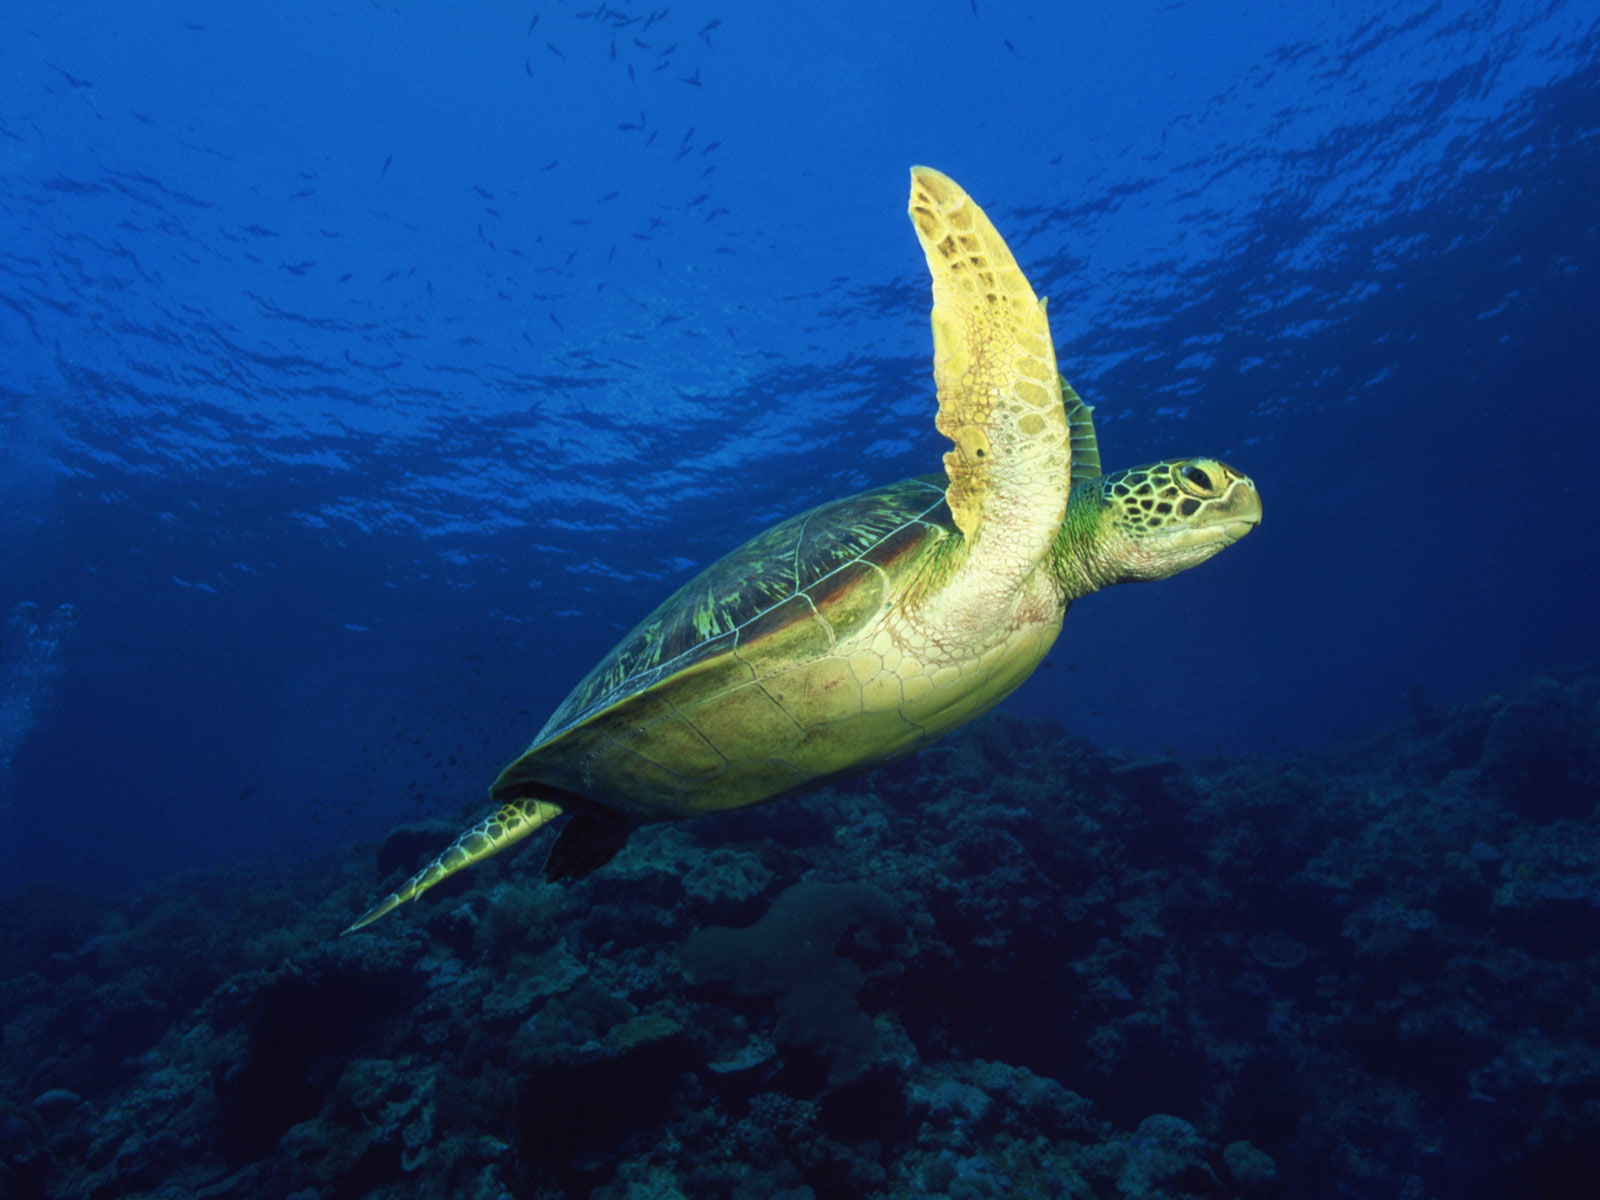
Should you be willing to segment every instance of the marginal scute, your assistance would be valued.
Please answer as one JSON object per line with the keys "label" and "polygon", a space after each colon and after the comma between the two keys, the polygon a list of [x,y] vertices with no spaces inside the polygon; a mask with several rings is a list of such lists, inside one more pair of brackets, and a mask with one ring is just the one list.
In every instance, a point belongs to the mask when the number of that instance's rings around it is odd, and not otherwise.
{"label": "marginal scute", "polygon": [[[807,772],[786,758],[767,758],[732,764],[718,780],[720,795],[730,797],[757,795],[769,796],[780,795],[810,787],[816,783],[816,776]],[[672,817],[687,817],[703,810],[690,807],[676,809],[666,815]],[[728,803],[720,807],[739,807],[737,803]]]}
{"label": "marginal scute", "polygon": [[716,713],[706,715],[707,740],[713,743],[725,759],[733,761],[769,753],[773,747],[783,746],[797,739],[802,731],[790,715],[759,684],[751,684],[728,693],[718,699]]}
{"label": "marginal scute", "polygon": [[[653,745],[648,741],[615,741],[616,751],[607,755],[609,787],[643,794],[680,796],[689,781],[676,770],[666,767],[649,755]],[[727,769],[725,765],[701,778],[711,778]]]}
{"label": "marginal scute", "polygon": [[788,752],[789,760],[819,776],[836,774],[840,759],[849,759],[857,768],[898,757],[914,747],[922,738],[918,727],[904,718],[900,707],[887,710],[868,710],[861,719],[824,722],[807,731],[800,744]]}
{"label": "marginal scute", "polygon": [[770,677],[765,686],[801,729],[808,729],[839,717],[851,715],[860,711],[860,691],[858,683],[847,661],[837,657],[830,657],[817,662],[785,671]]}
{"label": "marginal scute", "polygon": [[642,728],[639,736],[630,740],[630,748],[637,746],[636,752],[658,764],[670,764],[671,773],[687,780],[708,775],[724,767],[727,761],[686,718],[679,714],[671,714]]}

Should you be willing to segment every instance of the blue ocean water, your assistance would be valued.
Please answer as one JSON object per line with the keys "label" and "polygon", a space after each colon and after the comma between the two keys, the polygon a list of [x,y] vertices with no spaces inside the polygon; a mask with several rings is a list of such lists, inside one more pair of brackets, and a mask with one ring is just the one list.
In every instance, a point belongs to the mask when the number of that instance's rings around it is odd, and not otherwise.
{"label": "blue ocean water", "polygon": [[[1586,1200],[1600,1162],[1600,645],[1589,477],[1600,428],[1600,10],[1580,2],[972,1],[715,5],[677,0],[65,4],[0,17],[0,1200],[130,1197],[845,1200],[945,1197]],[[1108,468],[1190,453],[1219,456],[1258,482],[1265,524],[1211,563],[1153,586],[1113,588],[1077,602],[1049,659],[998,713],[902,763],[777,804],[644,830],[590,878],[542,883],[539,846],[499,856],[350,937],[337,932],[434,855],[585,671],[656,601],[741,540],[814,503],[938,468],[926,268],[904,209],[914,163],[953,175],[991,215],[1049,308],[1061,366],[1094,408]]]}
{"label": "blue ocean water", "polygon": [[939,166],[985,205],[1050,307],[1062,368],[1095,407],[1108,466],[1189,452],[1217,455],[1255,477],[1266,502],[1263,528],[1214,563],[1155,587],[1117,589],[1078,604],[1050,661],[1007,705],[1130,753],[1287,753],[1395,724],[1416,687],[1438,705],[1469,699],[1600,653],[1589,477],[1599,371],[1596,188],[1600,181],[1600,16],[1582,2],[1301,6],[1197,3],[688,5],[576,0],[504,5],[285,3],[64,5],[8,13],[0,53],[0,864],[6,887],[53,876],[113,888],[184,868],[320,854],[471,800],[614,639],[698,566],[783,516],[845,492],[937,468],[925,271],[904,210],[910,164]]}

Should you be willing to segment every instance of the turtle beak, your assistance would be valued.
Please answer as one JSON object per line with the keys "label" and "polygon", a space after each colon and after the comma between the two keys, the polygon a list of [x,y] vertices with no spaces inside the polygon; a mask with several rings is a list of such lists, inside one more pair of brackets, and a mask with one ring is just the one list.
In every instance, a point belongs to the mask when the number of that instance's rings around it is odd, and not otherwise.
{"label": "turtle beak", "polygon": [[1262,504],[1258,490],[1250,478],[1227,468],[1231,481],[1227,491],[1214,505],[1217,520],[1225,537],[1231,543],[1239,540],[1262,522]]}

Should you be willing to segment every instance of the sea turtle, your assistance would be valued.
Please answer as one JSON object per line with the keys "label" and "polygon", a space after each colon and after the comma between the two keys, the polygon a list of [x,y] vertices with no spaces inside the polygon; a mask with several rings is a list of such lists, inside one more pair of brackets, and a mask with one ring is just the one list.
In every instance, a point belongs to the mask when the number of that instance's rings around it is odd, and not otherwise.
{"label": "sea turtle", "polygon": [[1163,578],[1203,561],[1248,533],[1262,517],[1252,480],[1210,457],[1168,460],[1103,476],[1089,408],[1058,373],[1045,309],[987,217],[957,184],[936,170],[914,167],[909,211],[932,276],[936,426],[955,446],[944,455],[945,474],[914,478],[822,505],[759,534],[685,584],[629,633],[576,687],[525,752],[490,787],[497,809],[349,927],[360,929],[459,870],[510,846],[564,813],[570,817],[544,863],[546,880],[582,876],[611,860],[637,825],[749,806],[897,759],[995,705],[1029,676],[1053,644],[1070,601],[1113,583]]}

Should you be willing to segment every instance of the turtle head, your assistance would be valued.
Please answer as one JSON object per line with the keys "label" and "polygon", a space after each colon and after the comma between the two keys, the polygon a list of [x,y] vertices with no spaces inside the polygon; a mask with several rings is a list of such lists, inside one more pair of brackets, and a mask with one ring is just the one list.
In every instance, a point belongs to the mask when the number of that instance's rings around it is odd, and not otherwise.
{"label": "turtle head", "polygon": [[1124,470],[1086,481],[1074,489],[1057,558],[1067,588],[1075,594],[1120,582],[1162,579],[1198,564],[1241,538],[1261,522],[1262,505],[1253,481],[1214,458],[1172,459]]}

